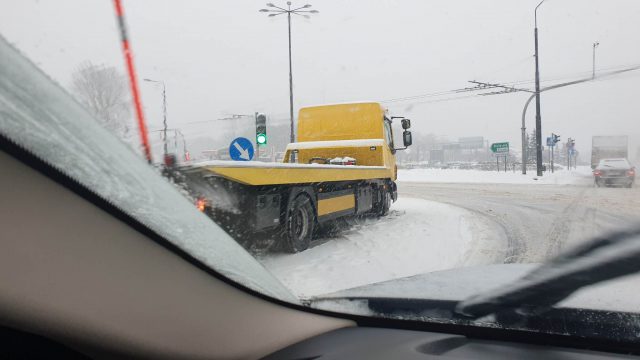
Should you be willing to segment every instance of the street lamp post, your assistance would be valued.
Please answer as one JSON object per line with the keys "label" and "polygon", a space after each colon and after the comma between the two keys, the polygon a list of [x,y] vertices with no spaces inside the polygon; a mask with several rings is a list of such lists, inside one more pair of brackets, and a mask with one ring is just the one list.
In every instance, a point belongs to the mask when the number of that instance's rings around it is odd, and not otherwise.
{"label": "street lamp post", "polygon": [[521,132],[522,142],[522,174],[526,174],[526,171],[528,156],[527,152],[528,148],[528,144],[526,130],[526,124],[525,122],[527,109],[530,102],[536,97],[537,93],[533,93],[527,100],[523,109],[522,118]]}
{"label": "street lamp post", "polygon": [[283,14],[287,14],[288,24],[288,41],[289,69],[290,111],[290,142],[295,142],[294,127],[293,91],[292,70],[291,23],[291,14],[293,14],[309,18],[309,14],[314,14],[319,12],[316,10],[303,10],[311,7],[311,5],[307,4],[301,7],[292,9],[290,1],[287,1],[287,8],[278,7],[272,3],[267,3],[266,6],[273,9],[261,9],[258,11],[269,13],[268,17],[274,17]]}
{"label": "street lamp post", "polygon": [[166,96],[166,89],[164,81],[153,80],[151,79],[145,78],[144,81],[149,82],[159,83],[162,84],[163,91],[162,96],[163,94],[163,127],[164,151],[164,155],[165,159],[168,154],[167,135],[167,119]]}
{"label": "street lamp post", "polygon": [[596,49],[599,45],[599,42],[597,41],[593,43],[593,58],[592,62],[593,66],[592,75],[592,79],[595,79],[595,69],[596,53]]}
{"label": "street lamp post", "polygon": [[542,149],[541,124],[540,101],[540,89],[539,66],[538,38],[537,15],[537,11],[540,6],[546,0],[542,0],[536,7],[534,11],[534,18],[535,58],[535,84],[536,106],[536,162],[537,176],[542,176]]}

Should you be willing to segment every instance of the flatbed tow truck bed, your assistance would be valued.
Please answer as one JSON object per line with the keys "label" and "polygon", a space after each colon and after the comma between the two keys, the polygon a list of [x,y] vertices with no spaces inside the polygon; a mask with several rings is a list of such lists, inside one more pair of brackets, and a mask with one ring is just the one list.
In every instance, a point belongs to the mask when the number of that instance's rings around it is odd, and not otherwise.
{"label": "flatbed tow truck bed", "polygon": [[186,173],[198,172],[202,174],[209,173],[213,176],[220,176],[245,185],[275,185],[309,183],[315,183],[380,179],[388,177],[389,169],[383,166],[337,165],[313,164],[297,164],[249,161],[227,161],[222,160],[201,162],[182,167],[181,170]]}

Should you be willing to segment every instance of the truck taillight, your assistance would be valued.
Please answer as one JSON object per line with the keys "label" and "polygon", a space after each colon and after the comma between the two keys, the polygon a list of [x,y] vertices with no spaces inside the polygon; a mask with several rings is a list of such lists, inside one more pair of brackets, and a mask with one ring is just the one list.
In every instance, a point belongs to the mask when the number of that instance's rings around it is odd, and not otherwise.
{"label": "truck taillight", "polygon": [[207,203],[206,199],[202,198],[198,198],[196,201],[196,206],[199,211],[204,212],[206,208],[207,204]]}
{"label": "truck taillight", "polygon": [[594,176],[601,176],[602,174],[603,173],[599,170],[596,170],[593,172]]}
{"label": "truck taillight", "polygon": [[630,177],[634,177],[635,175],[635,170],[631,169],[629,171],[628,169],[627,175]]}
{"label": "truck taillight", "polygon": [[163,159],[164,161],[164,165],[168,168],[173,168],[176,164],[176,158],[175,154],[165,154]]}

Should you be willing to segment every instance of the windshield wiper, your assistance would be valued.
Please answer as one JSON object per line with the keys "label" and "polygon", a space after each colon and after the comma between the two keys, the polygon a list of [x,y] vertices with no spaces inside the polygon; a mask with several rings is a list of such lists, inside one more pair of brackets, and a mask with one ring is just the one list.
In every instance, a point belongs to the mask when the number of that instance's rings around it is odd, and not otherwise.
{"label": "windshield wiper", "polygon": [[614,233],[608,236],[601,237],[561,255],[542,265],[518,280],[499,289],[485,293],[476,295],[459,302],[456,306],[456,313],[471,318],[478,318],[503,312],[515,311],[522,315],[537,314],[550,310],[552,306],[564,299],[580,288],[640,271],[640,228],[634,230]]}

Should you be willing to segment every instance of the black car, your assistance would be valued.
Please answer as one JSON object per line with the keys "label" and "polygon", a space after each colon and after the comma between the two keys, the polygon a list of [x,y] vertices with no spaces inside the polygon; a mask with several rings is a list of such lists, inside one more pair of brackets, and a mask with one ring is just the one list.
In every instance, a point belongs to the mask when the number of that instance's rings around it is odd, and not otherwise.
{"label": "black car", "polygon": [[635,169],[625,158],[620,158],[618,159],[602,159],[593,171],[595,184],[598,187],[603,186],[619,186],[632,187],[635,179]]}

